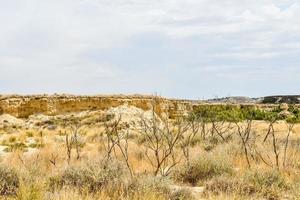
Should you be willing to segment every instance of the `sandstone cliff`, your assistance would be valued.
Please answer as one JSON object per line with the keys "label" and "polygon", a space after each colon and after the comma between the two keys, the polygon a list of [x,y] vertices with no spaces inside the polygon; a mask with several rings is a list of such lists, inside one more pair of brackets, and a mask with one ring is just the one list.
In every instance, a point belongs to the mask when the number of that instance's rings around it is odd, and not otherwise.
{"label": "sandstone cliff", "polygon": [[[129,96],[124,95],[102,96],[86,96],[64,95],[30,95],[26,96],[16,95],[2,95],[0,98],[0,114],[9,114],[15,117],[22,118],[26,118],[34,114],[42,114],[51,116],[75,112],[80,112],[90,110],[90,111],[97,110],[105,110],[123,105],[133,106],[145,110],[145,111],[150,109],[153,102],[154,96],[133,95]],[[225,103],[206,103],[199,101],[170,99],[159,97],[155,97],[157,103],[156,114],[163,115],[167,113],[170,118],[175,118],[180,115],[184,115],[191,111],[196,107],[206,105],[212,105],[216,106]],[[230,104],[236,106],[251,106],[258,107],[262,109],[269,109],[279,105],[273,104],[259,104],[249,103],[247,104]]]}
{"label": "sandstone cliff", "polygon": [[[145,110],[149,110],[153,101],[154,96],[145,96],[137,95],[127,96],[123,95],[107,96],[85,96],[63,95],[34,95],[30,96],[10,95],[8,96],[0,96],[0,114],[9,114],[19,118],[26,118],[33,114],[55,115],[73,112],[80,112],[88,110],[104,110],[122,105],[134,106]],[[157,107],[156,111],[158,114],[169,113],[171,118],[181,115],[192,110],[192,108],[195,103],[187,100],[180,100],[161,98],[157,98]]]}

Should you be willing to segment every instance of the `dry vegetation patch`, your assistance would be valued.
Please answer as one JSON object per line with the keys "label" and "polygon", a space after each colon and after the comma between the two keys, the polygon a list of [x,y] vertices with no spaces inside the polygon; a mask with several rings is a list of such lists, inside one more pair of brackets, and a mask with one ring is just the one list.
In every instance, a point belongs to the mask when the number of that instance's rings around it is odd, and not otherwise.
{"label": "dry vegetation patch", "polygon": [[[260,199],[295,199],[299,197],[300,183],[299,168],[300,152],[299,146],[300,142],[298,119],[299,111],[288,109],[294,115],[287,118],[282,118],[280,108],[270,111],[246,110],[227,107],[197,111],[186,117],[175,119],[163,118],[155,113],[155,99],[151,110],[145,111],[129,106],[122,106],[109,109],[107,113],[98,111],[85,112],[51,117],[40,115],[33,116],[26,120],[10,118],[5,126],[0,126],[0,141],[4,149],[1,153],[0,182],[0,194],[3,198],[18,199],[152,199]],[[12,122],[25,123],[20,127],[8,123]]]}

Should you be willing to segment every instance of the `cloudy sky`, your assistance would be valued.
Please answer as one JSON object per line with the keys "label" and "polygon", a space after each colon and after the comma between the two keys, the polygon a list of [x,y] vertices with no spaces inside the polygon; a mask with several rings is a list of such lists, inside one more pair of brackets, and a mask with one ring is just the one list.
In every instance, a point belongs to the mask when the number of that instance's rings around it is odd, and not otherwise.
{"label": "cloudy sky", "polygon": [[157,94],[170,97],[201,99],[219,96],[233,96],[237,95],[258,96],[277,94],[300,94],[300,2],[296,0],[47,0],[0,0],[0,93],[62,93],[85,94],[113,94],[117,93],[134,94]]}

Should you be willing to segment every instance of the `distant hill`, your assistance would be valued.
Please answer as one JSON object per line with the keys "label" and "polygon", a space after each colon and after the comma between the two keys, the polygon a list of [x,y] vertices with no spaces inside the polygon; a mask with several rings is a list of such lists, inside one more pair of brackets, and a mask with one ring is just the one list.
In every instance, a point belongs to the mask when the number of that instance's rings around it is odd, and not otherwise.
{"label": "distant hill", "polygon": [[253,98],[242,96],[236,96],[232,97],[227,97],[211,99],[206,100],[203,102],[212,103],[225,103],[242,104],[251,104],[260,103],[262,100],[262,98]]}
{"label": "distant hill", "polygon": [[277,96],[269,96],[257,98],[253,98],[242,96],[227,97],[211,99],[206,100],[203,102],[212,103],[224,103],[243,104],[279,104],[283,103],[292,104],[300,104],[300,95],[279,95]]}
{"label": "distant hill", "polygon": [[277,96],[268,96],[264,97],[261,103],[266,104],[271,104],[269,103],[276,104],[282,103],[295,104],[300,104],[300,95],[281,95]]}

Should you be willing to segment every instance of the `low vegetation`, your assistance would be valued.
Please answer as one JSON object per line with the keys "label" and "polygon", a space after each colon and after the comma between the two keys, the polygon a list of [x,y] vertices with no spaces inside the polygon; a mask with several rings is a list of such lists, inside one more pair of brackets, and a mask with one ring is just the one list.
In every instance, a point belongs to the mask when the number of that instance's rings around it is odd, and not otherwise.
{"label": "low vegetation", "polygon": [[191,162],[190,165],[186,165],[182,166],[179,170],[174,173],[175,179],[179,181],[184,183],[188,183],[195,186],[201,184],[202,181],[208,180],[214,177],[224,175],[229,175],[233,173],[233,168],[230,164],[225,162],[224,160],[211,158],[210,156],[206,157],[201,157],[198,159]]}
{"label": "low vegetation", "polygon": [[2,156],[0,168],[0,196],[5,199],[137,199],[183,200],[188,199],[266,199],[270,200],[289,199],[295,199],[299,198],[300,182],[300,171],[299,133],[300,111],[292,105],[279,107],[271,110],[263,110],[253,107],[233,106],[229,105],[205,106],[200,107],[186,117],[171,120],[166,116],[159,116],[154,112],[156,104],[154,98],[152,108],[146,115],[141,115],[139,120],[132,125],[124,121],[121,115],[98,120],[94,116],[91,123],[88,118],[72,117],[51,121],[50,125],[56,128],[41,127],[37,129],[20,129],[18,133],[2,133],[1,145],[6,148]]}
{"label": "low vegetation", "polygon": [[0,166],[0,194],[5,196],[16,195],[20,184],[19,182],[19,178],[15,170],[14,170],[7,166]]}

